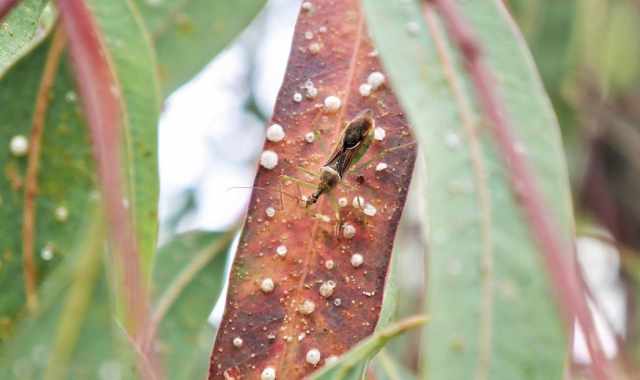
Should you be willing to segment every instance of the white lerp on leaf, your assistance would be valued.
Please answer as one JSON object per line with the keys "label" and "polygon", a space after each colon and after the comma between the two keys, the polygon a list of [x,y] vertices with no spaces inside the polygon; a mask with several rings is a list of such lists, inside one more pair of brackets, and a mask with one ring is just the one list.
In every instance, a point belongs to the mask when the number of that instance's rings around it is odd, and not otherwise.
{"label": "white lerp on leaf", "polygon": [[364,97],[368,97],[371,93],[372,91],[372,87],[370,84],[366,83],[360,85],[359,90],[360,95]]}
{"label": "white lerp on leaf", "polygon": [[283,140],[285,136],[285,133],[281,125],[277,124],[272,124],[267,130],[266,135],[267,139],[272,142],[279,142]]}
{"label": "white lerp on leaf", "polygon": [[260,164],[265,168],[270,170],[276,167],[278,163],[278,155],[274,151],[268,150],[266,150],[262,152],[260,160]]}
{"label": "white lerp on leaf", "polygon": [[262,372],[260,378],[262,380],[275,380],[276,378],[276,372],[274,368],[272,367],[266,367]]}
{"label": "white lerp on leaf", "polygon": [[16,135],[11,138],[10,143],[10,150],[13,155],[17,157],[21,157],[26,155],[28,151],[29,145],[28,139],[22,135]]}
{"label": "white lerp on leaf", "polygon": [[386,132],[383,128],[379,127],[376,127],[374,130],[374,139],[378,141],[383,141],[386,136]]}
{"label": "white lerp on leaf", "polygon": [[367,83],[371,86],[373,90],[375,90],[381,87],[385,82],[385,77],[383,73],[375,71],[377,72],[373,72],[368,76],[367,81]]}
{"label": "white lerp on leaf", "polygon": [[315,366],[319,363],[321,359],[321,354],[320,352],[317,348],[313,348],[308,351],[306,355],[306,362],[312,365]]}
{"label": "white lerp on leaf", "polygon": [[331,113],[335,112],[339,110],[341,106],[341,100],[337,97],[332,95],[325,98],[324,103],[325,110]]}

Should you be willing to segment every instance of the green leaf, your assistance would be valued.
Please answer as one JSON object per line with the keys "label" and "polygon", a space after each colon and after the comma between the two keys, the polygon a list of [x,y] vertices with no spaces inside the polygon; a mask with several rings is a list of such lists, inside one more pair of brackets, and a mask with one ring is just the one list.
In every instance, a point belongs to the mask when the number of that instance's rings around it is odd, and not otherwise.
{"label": "green leaf", "polygon": [[125,114],[123,125],[125,169],[129,186],[129,197],[128,202],[133,212],[139,251],[145,273],[150,274],[155,251],[158,220],[157,210],[158,196],[157,126],[161,103],[155,57],[151,42],[138,12],[129,0],[86,0],[102,33],[112,63],[113,63]]}
{"label": "green leaf", "polygon": [[2,78],[13,65],[42,41],[49,33],[54,23],[55,18],[53,10],[49,7],[45,10],[46,0],[24,0],[16,6],[6,18],[0,22],[0,78]]}
{"label": "green leaf", "polygon": [[[429,224],[428,307],[434,319],[423,335],[426,351],[423,378],[438,379],[496,378],[515,379],[546,379],[562,377],[567,344],[539,254],[511,191],[502,160],[498,155],[476,103],[474,90],[438,16],[431,9],[424,13],[417,2],[364,0],[371,31],[395,90],[414,127],[425,155],[428,179],[424,191]],[[456,2],[482,42],[487,63],[496,74],[498,87],[521,143],[520,149],[529,159],[559,227],[571,234],[573,223],[568,178],[556,119],[528,51],[501,0]]]}
{"label": "green leaf", "polygon": [[154,274],[155,294],[154,321],[159,322],[159,341],[167,368],[167,378],[176,380],[206,378],[213,335],[213,328],[206,321],[224,285],[225,267],[229,246],[235,231],[225,233],[207,232],[197,232],[184,234],[159,249]]}
{"label": "green leaf", "polygon": [[362,364],[370,359],[387,344],[388,341],[410,329],[417,327],[427,322],[427,317],[422,316],[418,316],[403,320],[393,324],[386,328],[377,332],[357,345],[349,351],[341,356],[334,362],[327,364],[321,369],[313,373],[309,378],[311,380],[359,380],[362,375]]}
{"label": "green leaf", "polygon": [[[133,211],[139,247],[145,269],[149,274],[156,243],[158,182],[157,165],[157,124],[160,100],[155,69],[154,55],[137,14],[126,0],[90,0],[89,4],[99,25],[115,70],[126,113],[124,137],[125,143],[126,170],[129,186],[129,205]],[[48,102],[37,181],[36,222],[34,241],[39,282],[41,282],[75,243],[79,227],[86,223],[86,212],[98,198],[94,166],[86,123],[80,109],[69,65],[63,60],[57,72]],[[0,340],[10,335],[25,299],[22,259],[22,227],[24,184],[28,157],[11,154],[9,142],[16,135],[30,136],[35,103],[50,42],[39,46],[25,59],[21,60],[0,79],[0,101],[3,107],[0,117],[0,141],[7,142],[0,145],[0,230],[4,232],[0,237],[0,287],[8,289],[0,300]],[[46,250],[53,252],[53,259],[47,261],[38,256]],[[67,211],[67,218],[56,218],[56,211],[62,208]]]}
{"label": "green leaf", "polygon": [[0,353],[0,378],[5,379],[45,379],[50,380],[70,378],[77,379],[84,378],[89,379],[101,378],[117,370],[122,375],[133,372],[133,368],[127,368],[118,361],[124,347],[117,345],[117,336],[121,335],[118,328],[114,325],[113,310],[110,304],[110,288],[105,271],[103,241],[104,233],[100,223],[95,223],[83,231],[88,238],[73,251],[45,282],[40,291],[43,302],[37,314],[23,321],[16,333]]}
{"label": "green leaf", "polygon": [[400,363],[398,362],[383,349],[376,356],[372,363],[372,368],[375,374],[377,380],[415,380],[416,376],[412,373]]}
{"label": "green leaf", "polygon": [[[68,254],[75,243],[78,232],[86,222],[87,212],[95,201],[95,178],[90,145],[83,119],[78,106],[68,65],[62,61],[51,93],[42,141],[35,210],[36,220],[34,240],[35,256],[39,280],[44,279]],[[16,135],[29,137],[38,89],[50,42],[38,47],[24,59],[18,62],[0,81],[0,102],[3,106],[0,118],[0,153],[0,229],[0,285],[4,291],[0,301],[1,339],[10,335],[18,313],[22,309],[25,299],[22,258],[22,233],[23,203],[27,158],[10,153],[9,141]],[[66,209],[68,216],[63,219],[56,217],[56,209]]]}
{"label": "green leaf", "polygon": [[190,79],[198,72],[220,51],[247,26],[264,4],[265,0],[246,0],[224,1],[198,0],[166,0],[162,1],[134,0],[139,8],[156,46],[163,94],[167,96],[179,86]]}

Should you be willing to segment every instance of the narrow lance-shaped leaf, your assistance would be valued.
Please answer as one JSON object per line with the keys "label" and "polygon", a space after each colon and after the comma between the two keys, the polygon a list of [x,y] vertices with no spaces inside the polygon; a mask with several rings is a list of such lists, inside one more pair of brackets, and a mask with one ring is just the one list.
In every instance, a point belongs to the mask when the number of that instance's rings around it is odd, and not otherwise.
{"label": "narrow lance-shaped leaf", "polygon": [[90,212],[90,223],[87,228],[79,228],[85,238],[62,261],[45,281],[39,292],[42,301],[38,312],[21,322],[15,335],[11,337],[0,351],[0,377],[7,380],[14,379],[39,379],[54,380],[84,378],[91,379],[103,377],[117,372],[126,379],[133,375],[131,367],[119,362],[118,357],[123,350],[114,338],[120,335],[113,316],[113,306],[110,301],[110,286],[105,266],[104,237],[103,225],[95,217],[97,212]]}
{"label": "narrow lance-shaped leaf", "polygon": [[155,299],[153,322],[158,330],[158,339],[166,368],[167,378],[176,380],[201,379],[206,377],[210,344],[214,332],[213,327],[207,321],[213,306],[217,300],[224,285],[226,255],[235,230],[226,233],[210,232],[194,232],[181,235],[159,249],[156,265],[154,269]]}
{"label": "narrow lance-shaped leaf", "polygon": [[[388,341],[409,330],[417,327],[427,322],[429,318],[422,316],[417,316],[400,321],[393,324],[384,329],[377,332],[334,361],[326,364],[325,367],[310,375],[310,380],[359,380],[362,378],[359,368],[359,364],[370,359],[387,344]],[[397,377],[392,380],[411,380],[410,377]]]}
{"label": "narrow lance-shaped leaf", "polygon": [[[448,40],[442,23],[430,8],[424,14],[418,3],[397,1],[380,2],[364,0],[375,38],[393,83],[424,147],[429,178],[426,188],[430,249],[427,299],[433,319],[424,336],[426,351],[423,377],[432,379],[491,378],[543,379],[562,377],[567,343],[538,252],[517,201],[513,195],[502,159],[497,153],[475,101],[475,96],[455,49]],[[487,62],[498,75],[499,88],[522,145],[517,147],[532,163],[547,200],[565,236],[570,236],[573,224],[568,179],[556,120],[525,45],[500,1],[459,3],[486,48]]]}
{"label": "narrow lance-shaped leaf", "polygon": [[191,78],[199,71],[220,51],[247,26],[264,4],[265,0],[241,0],[227,1],[193,0],[189,1],[177,0],[151,1],[145,0],[134,0],[138,7],[156,47],[163,94],[166,96],[172,91]]}
{"label": "narrow lance-shaped leaf", "polygon": [[[41,152],[35,159],[39,160],[39,170],[36,179],[35,204],[32,211],[36,221],[33,236],[27,237],[33,243],[38,285],[57,266],[73,247],[79,228],[87,223],[89,216],[86,211],[95,201],[94,167],[92,163],[90,144],[74,91],[73,81],[69,74],[69,67],[63,59],[55,76],[52,88],[47,99],[43,133],[40,140]],[[4,291],[0,301],[0,316],[4,327],[0,335],[1,339],[11,334],[17,315],[23,307],[26,298],[24,285],[22,258],[24,241],[22,232],[23,204],[28,158],[28,152],[12,150],[10,142],[23,138],[32,145],[31,126],[39,89],[42,81],[45,62],[52,59],[50,55],[51,44],[47,42],[40,46],[11,68],[0,81],[0,102],[4,105],[0,118],[0,140],[8,142],[0,145],[0,166],[3,170],[0,180],[0,194],[2,205],[0,209],[0,250],[3,254],[0,260],[0,285]]]}
{"label": "narrow lance-shaped leaf", "polygon": [[[299,379],[309,374],[330,356],[341,354],[375,331],[380,316],[394,236],[405,200],[415,158],[415,145],[405,118],[388,86],[384,84],[384,75],[368,36],[363,13],[357,0],[327,2],[305,2],[298,19],[288,68],[279,94],[251,200],[247,218],[232,271],[225,313],[213,350],[209,378],[240,377],[254,379],[275,370],[278,379]],[[301,204],[302,197],[311,197],[319,182],[317,177],[338,141],[345,124],[367,109],[371,110],[376,126],[375,138],[364,154],[331,193],[321,195],[317,203],[306,207]]]}
{"label": "narrow lance-shaped leaf", "polygon": [[[143,378],[158,378],[159,374],[152,347],[149,319],[149,304],[143,268],[148,268],[155,249],[157,179],[155,151],[155,128],[158,112],[158,98],[152,53],[149,42],[142,33],[141,21],[128,1],[88,1],[58,0],[60,17],[69,38],[69,50],[78,89],[92,139],[94,155],[101,186],[108,231],[119,266],[119,287],[126,313],[126,331],[139,351],[138,368]],[[131,34],[138,35],[138,39],[131,38]],[[126,176],[121,173],[124,167]]]}

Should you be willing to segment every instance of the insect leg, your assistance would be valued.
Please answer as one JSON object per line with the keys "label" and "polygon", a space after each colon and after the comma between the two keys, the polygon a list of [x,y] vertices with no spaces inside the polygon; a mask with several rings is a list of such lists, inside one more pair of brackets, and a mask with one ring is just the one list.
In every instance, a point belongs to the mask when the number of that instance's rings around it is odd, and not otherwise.
{"label": "insect leg", "polygon": [[360,171],[373,162],[381,159],[385,157],[388,153],[405,148],[407,148],[416,144],[416,142],[412,142],[403,144],[393,147],[387,148],[381,151],[368,160],[353,167],[349,171],[357,172]]}

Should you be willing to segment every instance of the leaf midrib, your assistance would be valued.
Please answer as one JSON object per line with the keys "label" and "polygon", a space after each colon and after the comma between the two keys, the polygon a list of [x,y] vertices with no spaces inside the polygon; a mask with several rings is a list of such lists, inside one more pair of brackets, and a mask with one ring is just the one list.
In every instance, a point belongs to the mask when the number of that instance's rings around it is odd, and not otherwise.
{"label": "leaf midrib", "polygon": [[473,119],[473,111],[457,77],[447,46],[446,37],[442,34],[441,27],[438,23],[430,6],[425,3],[423,10],[429,33],[434,40],[443,72],[456,103],[460,119],[467,137],[472,171],[474,175],[474,181],[477,192],[477,200],[480,207],[482,247],[481,267],[482,300],[480,314],[480,327],[478,331],[478,341],[479,345],[478,364],[474,377],[479,380],[484,380],[488,378],[491,359],[492,337],[493,291],[494,273],[493,268],[492,207],[487,178],[486,163]]}

